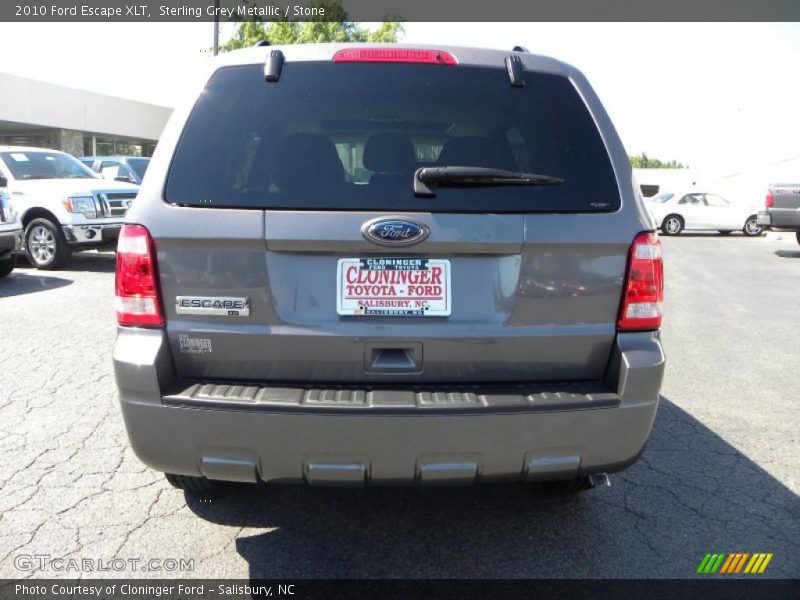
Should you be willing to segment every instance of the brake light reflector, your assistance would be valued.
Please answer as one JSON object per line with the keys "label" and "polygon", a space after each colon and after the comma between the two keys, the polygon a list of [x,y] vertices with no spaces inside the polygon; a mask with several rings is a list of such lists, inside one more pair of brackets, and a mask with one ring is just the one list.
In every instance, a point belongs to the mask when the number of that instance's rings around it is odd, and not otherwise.
{"label": "brake light reflector", "polygon": [[767,193],[765,201],[765,205],[767,209],[768,208],[774,207],[774,197],[773,192],[770,188]]}
{"label": "brake light reflector", "polygon": [[397,48],[355,48],[336,51],[333,57],[333,62],[362,62],[385,63],[410,63],[452,65],[458,64],[454,56],[447,52],[436,50]]}
{"label": "brake light reflector", "polygon": [[625,284],[625,290],[617,325],[618,331],[642,331],[659,329],[662,319],[663,283],[663,266],[660,241],[655,233],[644,232],[637,235],[631,246]]}
{"label": "brake light reflector", "polygon": [[154,327],[163,327],[165,322],[161,306],[154,244],[148,230],[142,225],[123,225],[118,241],[116,258],[115,307],[118,324],[125,326]]}

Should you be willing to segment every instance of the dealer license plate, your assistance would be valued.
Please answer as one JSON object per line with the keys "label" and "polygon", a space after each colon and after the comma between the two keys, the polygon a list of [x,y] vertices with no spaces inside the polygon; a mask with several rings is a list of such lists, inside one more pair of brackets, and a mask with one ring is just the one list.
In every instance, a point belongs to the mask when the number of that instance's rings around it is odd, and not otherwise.
{"label": "dealer license plate", "polygon": [[398,316],[441,317],[451,315],[450,260],[413,257],[371,257],[367,258],[343,258],[338,260],[337,281],[337,314],[352,316],[379,316],[394,317]]}

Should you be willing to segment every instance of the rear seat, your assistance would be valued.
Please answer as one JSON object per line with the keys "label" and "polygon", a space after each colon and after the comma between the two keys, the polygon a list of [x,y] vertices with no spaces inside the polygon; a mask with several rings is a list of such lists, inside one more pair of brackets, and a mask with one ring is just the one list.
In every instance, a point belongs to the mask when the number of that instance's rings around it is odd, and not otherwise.
{"label": "rear seat", "polygon": [[389,132],[372,135],[365,144],[363,161],[365,168],[373,172],[370,178],[370,188],[381,193],[391,193],[399,190],[408,191],[411,187],[412,177],[416,167],[414,147],[410,139],[404,134]]}
{"label": "rear seat", "polygon": [[[327,136],[315,133],[294,133],[283,136],[278,143],[278,148],[269,164],[270,179],[283,192],[302,194],[319,194],[321,190],[329,191],[344,187],[346,183],[345,171],[334,144]],[[296,177],[296,168],[298,164],[313,164],[313,176],[303,177]]]}

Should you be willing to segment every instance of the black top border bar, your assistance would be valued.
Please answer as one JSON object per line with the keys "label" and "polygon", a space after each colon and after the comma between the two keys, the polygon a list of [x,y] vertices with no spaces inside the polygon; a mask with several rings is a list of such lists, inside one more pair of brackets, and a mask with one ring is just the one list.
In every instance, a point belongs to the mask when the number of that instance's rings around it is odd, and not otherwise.
{"label": "black top border bar", "polygon": [[[387,20],[441,22],[565,21],[570,22],[642,22],[646,21],[685,22],[727,21],[734,22],[800,21],[800,0],[340,0],[349,20],[363,22]],[[0,4],[0,21],[13,22],[186,22],[252,20],[337,20],[330,10],[319,10],[319,0],[174,0],[3,0]]]}

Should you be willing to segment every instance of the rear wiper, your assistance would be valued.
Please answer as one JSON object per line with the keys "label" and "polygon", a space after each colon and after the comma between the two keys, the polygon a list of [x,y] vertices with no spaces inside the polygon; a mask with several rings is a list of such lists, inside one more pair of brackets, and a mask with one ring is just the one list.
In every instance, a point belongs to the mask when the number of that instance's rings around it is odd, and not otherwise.
{"label": "rear wiper", "polygon": [[436,195],[436,187],[443,186],[451,187],[482,186],[497,186],[518,185],[532,186],[555,185],[564,183],[563,179],[547,175],[521,172],[516,172],[493,168],[466,166],[445,166],[441,167],[426,167],[417,169],[414,175],[414,195],[431,197]]}

